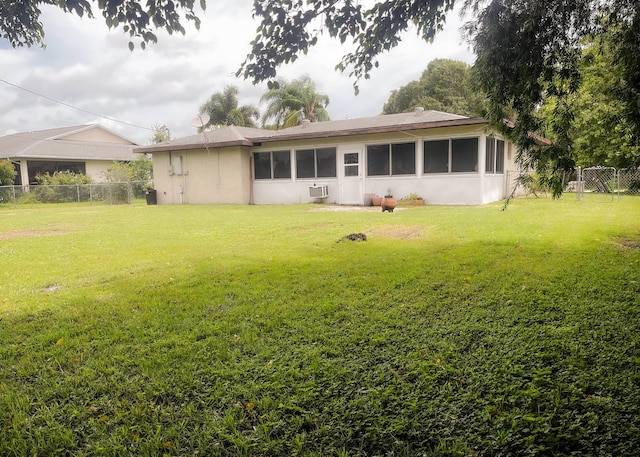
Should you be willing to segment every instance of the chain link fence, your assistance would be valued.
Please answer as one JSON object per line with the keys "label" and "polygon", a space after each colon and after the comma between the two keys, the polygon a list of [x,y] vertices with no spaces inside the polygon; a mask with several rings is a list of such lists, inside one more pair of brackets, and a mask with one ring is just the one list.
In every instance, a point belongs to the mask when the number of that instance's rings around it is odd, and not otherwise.
{"label": "chain link fence", "polygon": [[634,169],[624,169],[618,170],[619,182],[619,188],[620,192],[625,194],[640,196],[640,168]]}
{"label": "chain link fence", "polygon": [[146,182],[119,182],[115,183],[78,184],[68,185],[48,185],[26,186],[0,186],[0,204],[6,203],[19,204],[44,203],[80,203],[105,204],[130,204],[134,198],[145,198],[145,189],[150,184]]}
{"label": "chain link fence", "polygon": [[[586,199],[604,201],[611,201],[623,195],[640,196],[640,169],[618,169],[611,167],[591,167],[583,169],[578,168],[574,174],[568,175],[565,181],[565,193],[570,194],[575,193],[578,200]],[[531,195],[536,196],[545,196],[549,194],[549,190],[544,187],[534,172],[523,173],[516,171],[507,171],[506,194],[515,197],[519,197]]]}
{"label": "chain link fence", "polygon": [[596,199],[602,201],[612,201],[622,195],[640,195],[640,169],[617,169],[610,167],[590,167],[592,168],[578,169],[578,179],[575,185],[575,191],[579,200],[588,199]]}

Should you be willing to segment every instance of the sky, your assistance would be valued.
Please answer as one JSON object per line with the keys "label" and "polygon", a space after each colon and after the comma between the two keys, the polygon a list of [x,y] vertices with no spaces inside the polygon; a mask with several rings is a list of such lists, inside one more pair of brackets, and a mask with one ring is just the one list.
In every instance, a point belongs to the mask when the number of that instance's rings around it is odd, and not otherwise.
{"label": "sky", "polygon": [[[212,95],[230,85],[238,86],[240,105],[249,104],[261,108],[260,99],[267,89],[266,83],[256,85],[235,75],[250,49],[249,43],[254,38],[258,21],[252,17],[252,0],[209,0],[206,11],[197,13],[202,20],[200,31],[188,23],[185,35],[157,32],[158,44],[149,44],[145,50],[137,46],[133,52],[128,47],[129,37],[119,29],[109,30],[100,14],[95,19],[81,18],[50,6],[44,6],[41,21],[44,25],[46,48],[14,48],[0,38],[0,135],[44,129],[96,123],[141,145],[149,144],[153,126],[167,125],[173,139],[197,133],[192,123],[200,107]],[[373,116],[380,114],[392,91],[420,77],[430,61],[437,58],[450,58],[473,64],[474,56],[459,31],[462,21],[455,12],[448,16],[446,29],[438,35],[434,43],[427,43],[408,31],[399,46],[380,58],[380,67],[372,72],[371,79],[359,81],[359,95],[354,94],[354,79],[334,69],[347,49],[329,36],[322,38],[317,46],[293,64],[281,67],[277,75],[290,81],[307,73],[315,82],[318,92],[328,95],[330,100],[327,109],[332,120]]]}

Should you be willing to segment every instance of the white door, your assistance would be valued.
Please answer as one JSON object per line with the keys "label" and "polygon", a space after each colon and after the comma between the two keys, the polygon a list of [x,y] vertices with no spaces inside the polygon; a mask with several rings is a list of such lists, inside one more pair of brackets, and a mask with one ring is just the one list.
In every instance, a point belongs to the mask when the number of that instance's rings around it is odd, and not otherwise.
{"label": "white door", "polygon": [[363,191],[363,171],[362,154],[360,150],[344,150],[340,156],[340,204],[362,205],[364,200]]}

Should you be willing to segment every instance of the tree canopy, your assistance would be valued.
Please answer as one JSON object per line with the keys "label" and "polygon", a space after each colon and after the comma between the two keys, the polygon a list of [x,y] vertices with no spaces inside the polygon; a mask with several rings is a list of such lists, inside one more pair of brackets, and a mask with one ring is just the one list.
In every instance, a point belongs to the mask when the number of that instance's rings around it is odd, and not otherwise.
{"label": "tree canopy", "polygon": [[411,81],[406,85],[392,92],[383,109],[383,114],[390,114],[408,112],[418,107],[469,116],[484,116],[485,96],[473,87],[471,66],[461,61],[446,59],[435,59],[428,64],[427,68],[422,74],[419,80]]}
{"label": "tree canopy", "polygon": [[[123,32],[128,33],[131,39],[128,46],[133,49],[135,40],[140,40],[140,45],[144,48],[146,43],[158,41],[153,29],[164,29],[170,34],[177,32],[185,34],[183,21],[192,21],[197,29],[200,25],[200,21],[195,12],[196,0],[146,0],[142,2],[137,0],[4,0],[0,4],[0,37],[6,39],[14,47],[40,45],[44,45],[45,28],[40,19],[42,5],[56,6],[67,12],[81,16],[94,17],[92,8],[97,7],[109,28],[122,28]],[[206,6],[206,0],[199,0],[199,6],[203,11]]]}
{"label": "tree canopy", "polygon": [[6,186],[13,185],[15,179],[17,175],[17,171],[15,168],[13,163],[9,159],[5,159],[0,161],[0,186]]}
{"label": "tree canopy", "polygon": [[217,92],[212,95],[209,100],[202,105],[199,110],[200,114],[208,114],[210,118],[207,124],[200,129],[201,130],[209,126],[217,126],[232,125],[250,127],[256,127],[254,120],[259,119],[259,112],[257,108],[251,105],[245,105],[239,106],[238,96],[239,92],[237,86],[229,85],[221,92]]}
{"label": "tree canopy", "polygon": [[[573,146],[576,164],[583,167],[598,166],[609,166],[619,168],[629,167],[639,162],[640,148],[632,143],[633,136],[629,120],[625,115],[625,106],[618,96],[621,73],[620,64],[614,60],[611,51],[611,36],[602,36],[596,41],[592,40],[586,41],[579,67],[581,82],[580,86],[570,101],[574,114],[570,124],[569,133]],[[546,130],[546,124],[553,124],[558,102],[554,96],[547,96],[541,109],[541,116],[543,120],[543,134],[554,142],[554,132]]]}
{"label": "tree canopy", "polygon": [[152,126],[152,130],[153,132],[151,137],[149,141],[152,144],[157,144],[169,141],[171,140],[171,135],[170,130],[167,125],[163,124],[159,125],[157,124]]}
{"label": "tree canopy", "polygon": [[[620,66],[620,77],[614,94],[624,107],[624,117],[629,123],[629,134],[634,145],[640,144],[640,50],[640,3],[635,0],[440,0],[389,0],[365,4],[348,0],[254,0],[254,14],[262,21],[251,44],[251,51],[238,73],[256,82],[275,78],[278,66],[294,61],[300,53],[306,53],[324,33],[343,42],[352,41],[356,47],[354,51],[346,54],[336,68],[349,71],[356,81],[367,77],[378,64],[378,56],[400,44],[401,34],[412,27],[424,40],[431,40],[442,28],[448,15],[456,5],[473,14],[474,19],[466,25],[466,35],[477,56],[474,72],[478,86],[488,95],[488,119],[517,143],[521,152],[517,158],[522,166],[536,169],[552,176],[551,183],[555,196],[562,191],[561,172],[573,169],[576,162],[569,132],[575,109],[570,102],[581,84],[580,65],[584,38],[609,32],[615,34],[611,53]],[[553,122],[546,127],[554,134],[554,144],[543,147],[536,143],[534,132],[540,132],[543,123],[539,109],[548,95],[556,98]]]}
{"label": "tree canopy", "polygon": [[329,103],[328,95],[318,93],[314,82],[309,76],[305,75],[290,82],[280,79],[263,95],[261,101],[268,103],[262,118],[263,124],[271,120],[275,121],[275,128],[291,127],[297,125],[304,119],[314,122],[330,120],[326,108]]}

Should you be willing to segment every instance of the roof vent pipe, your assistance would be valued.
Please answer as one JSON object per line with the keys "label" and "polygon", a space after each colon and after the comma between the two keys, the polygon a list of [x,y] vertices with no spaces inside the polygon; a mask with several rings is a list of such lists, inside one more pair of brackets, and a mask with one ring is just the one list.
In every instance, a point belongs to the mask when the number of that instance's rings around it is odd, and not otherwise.
{"label": "roof vent pipe", "polygon": [[305,127],[311,123],[312,122],[308,119],[303,119],[301,123],[302,127]]}
{"label": "roof vent pipe", "polygon": [[414,112],[418,115],[422,114],[424,112],[424,108],[422,107],[416,107],[414,110]]}

